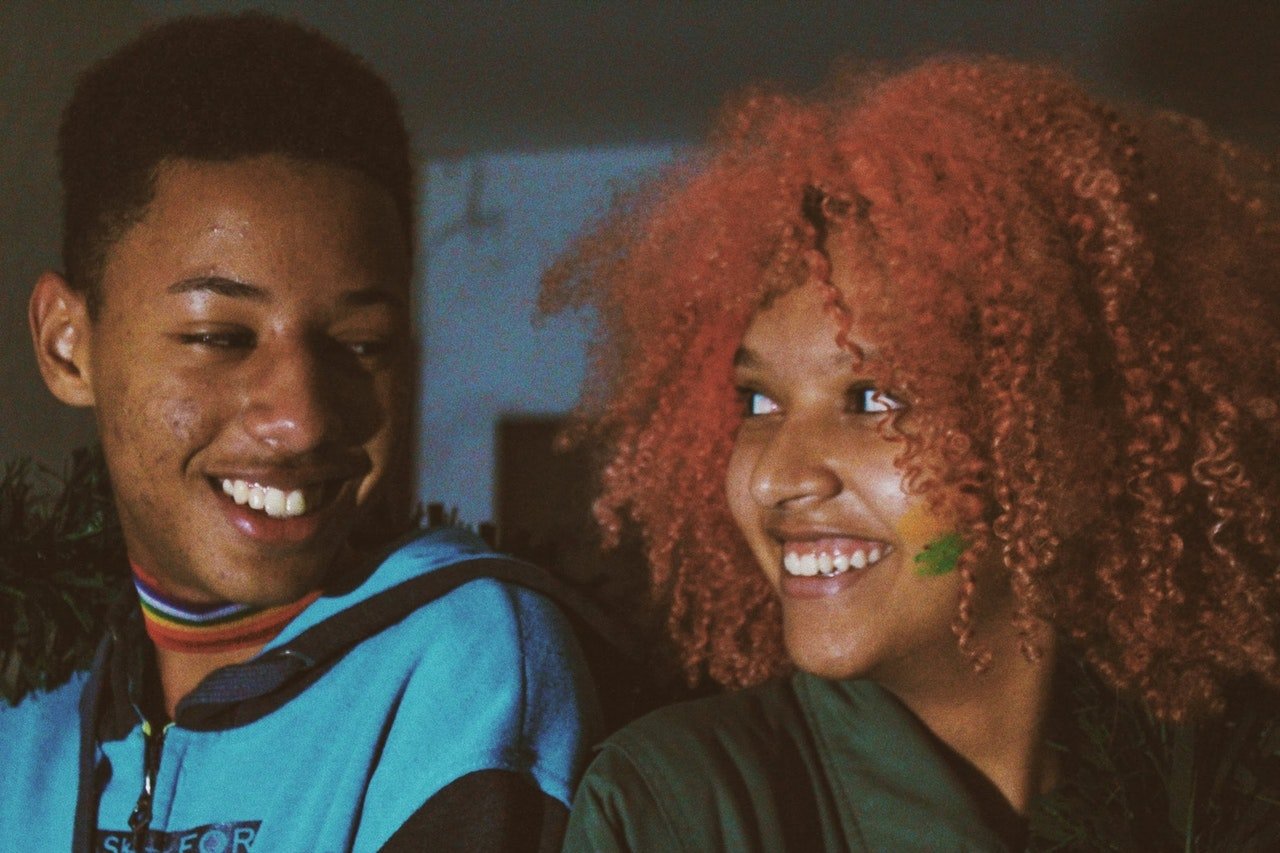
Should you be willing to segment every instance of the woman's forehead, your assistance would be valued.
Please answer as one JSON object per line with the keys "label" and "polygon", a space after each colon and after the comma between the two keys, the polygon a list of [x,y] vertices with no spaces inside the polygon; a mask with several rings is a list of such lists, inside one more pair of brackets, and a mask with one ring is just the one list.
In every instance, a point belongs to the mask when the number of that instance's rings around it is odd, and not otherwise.
{"label": "woman's forehead", "polygon": [[878,350],[876,342],[846,311],[833,303],[833,296],[841,294],[822,282],[811,281],[775,297],[756,311],[747,327],[735,356],[735,365],[742,368],[763,368],[782,361],[802,361],[811,368],[827,371],[846,370],[868,358],[874,358]]}

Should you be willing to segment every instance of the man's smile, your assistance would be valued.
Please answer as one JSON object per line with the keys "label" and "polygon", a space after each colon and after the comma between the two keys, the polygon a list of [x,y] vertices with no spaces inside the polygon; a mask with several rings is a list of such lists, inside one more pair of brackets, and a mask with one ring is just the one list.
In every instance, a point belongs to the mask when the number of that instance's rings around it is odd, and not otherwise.
{"label": "man's smile", "polygon": [[248,505],[251,509],[264,511],[268,515],[274,517],[294,517],[302,515],[307,511],[308,503],[303,489],[293,489],[287,492],[277,488],[249,482],[239,479],[222,479],[222,489],[225,494],[232,497],[237,505]]}
{"label": "man's smile", "polygon": [[313,474],[300,477],[297,471],[278,472],[232,475],[212,475],[206,478],[214,490],[218,491],[238,508],[262,514],[272,519],[287,520],[319,513],[335,502],[349,484],[357,488],[360,480],[366,472]]}

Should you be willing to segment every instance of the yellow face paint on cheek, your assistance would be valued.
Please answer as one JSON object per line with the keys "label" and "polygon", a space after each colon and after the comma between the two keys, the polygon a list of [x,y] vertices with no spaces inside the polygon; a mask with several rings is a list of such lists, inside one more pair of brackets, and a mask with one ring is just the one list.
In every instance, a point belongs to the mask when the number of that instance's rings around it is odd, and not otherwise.
{"label": "yellow face paint on cheek", "polygon": [[904,545],[915,546],[927,542],[950,530],[952,525],[937,518],[930,510],[926,502],[922,500],[915,500],[897,521],[896,532],[900,540]]}

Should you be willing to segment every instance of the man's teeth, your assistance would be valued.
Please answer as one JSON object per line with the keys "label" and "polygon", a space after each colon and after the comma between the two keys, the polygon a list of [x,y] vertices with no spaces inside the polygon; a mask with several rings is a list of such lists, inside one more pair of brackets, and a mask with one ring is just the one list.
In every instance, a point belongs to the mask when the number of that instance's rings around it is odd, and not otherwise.
{"label": "man's teeth", "polygon": [[222,479],[222,490],[239,505],[246,505],[255,510],[262,511],[272,517],[279,518],[296,517],[304,514],[307,508],[305,496],[301,490],[296,489],[288,492],[272,487],[249,483],[238,479]]}
{"label": "man's teeth", "polygon": [[846,571],[850,568],[861,569],[877,564],[887,552],[886,548],[876,545],[865,548],[855,548],[849,553],[829,553],[825,551],[817,553],[798,553],[794,551],[787,551],[784,556],[784,568],[788,574],[805,577],[816,576],[832,576]]}

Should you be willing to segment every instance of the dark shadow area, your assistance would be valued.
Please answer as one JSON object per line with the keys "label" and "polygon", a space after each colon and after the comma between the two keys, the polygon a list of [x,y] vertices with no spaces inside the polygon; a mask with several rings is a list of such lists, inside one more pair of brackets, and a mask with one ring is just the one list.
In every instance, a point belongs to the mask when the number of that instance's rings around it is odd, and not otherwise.
{"label": "dark shadow area", "polygon": [[1200,118],[1230,137],[1267,149],[1280,146],[1280,4],[1263,0],[1212,3],[1183,0],[1176,2],[1150,2],[1138,5],[1123,18],[1108,60],[1118,81],[1146,101]]}
{"label": "dark shadow area", "polygon": [[651,606],[642,543],[626,535],[617,547],[605,550],[590,510],[595,488],[593,450],[587,445],[560,452],[554,442],[564,423],[563,419],[544,417],[507,417],[497,427],[496,530],[496,544],[501,550],[539,563],[601,609],[614,623],[619,647],[633,649],[634,660],[607,647],[585,649],[606,705],[625,705],[610,716],[626,719],[664,703],[693,695],[676,676],[676,668],[663,625],[662,608]]}

